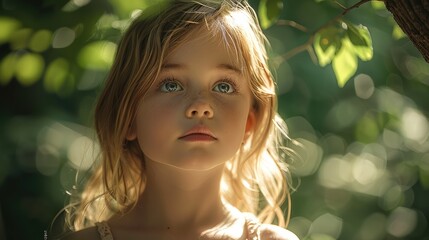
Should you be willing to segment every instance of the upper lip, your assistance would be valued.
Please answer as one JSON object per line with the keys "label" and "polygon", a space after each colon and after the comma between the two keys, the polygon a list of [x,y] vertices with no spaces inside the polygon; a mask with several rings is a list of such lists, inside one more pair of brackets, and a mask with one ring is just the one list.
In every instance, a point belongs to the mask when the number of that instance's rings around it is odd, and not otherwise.
{"label": "upper lip", "polygon": [[180,138],[181,138],[194,134],[203,134],[208,135],[214,138],[215,139],[217,139],[214,134],[213,134],[209,128],[203,125],[196,125],[187,131],[186,133],[179,137]]}

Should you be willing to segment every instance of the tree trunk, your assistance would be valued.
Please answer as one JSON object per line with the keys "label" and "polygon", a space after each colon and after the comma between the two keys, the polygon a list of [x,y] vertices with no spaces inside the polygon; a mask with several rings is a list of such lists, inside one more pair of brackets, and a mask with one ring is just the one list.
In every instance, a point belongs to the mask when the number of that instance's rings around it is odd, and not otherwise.
{"label": "tree trunk", "polygon": [[387,9],[392,13],[395,20],[404,32],[410,39],[421,53],[426,61],[429,63],[429,0],[384,0]]}

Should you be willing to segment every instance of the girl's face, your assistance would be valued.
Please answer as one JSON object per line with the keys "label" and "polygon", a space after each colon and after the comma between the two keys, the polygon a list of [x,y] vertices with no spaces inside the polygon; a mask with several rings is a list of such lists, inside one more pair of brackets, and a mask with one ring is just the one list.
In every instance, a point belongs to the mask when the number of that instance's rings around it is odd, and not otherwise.
{"label": "girl's face", "polygon": [[200,36],[191,36],[189,41],[183,44],[169,54],[158,78],[141,101],[137,110],[136,119],[127,136],[127,140],[133,140],[137,138],[146,161],[154,161],[187,170],[207,170],[219,165],[232,158],[236,153],[253,127],[255,120],[255,116],[252,107],[252,96],[248,82],[241,70],[237,65],[236,60],[219,41],[197,38]]}

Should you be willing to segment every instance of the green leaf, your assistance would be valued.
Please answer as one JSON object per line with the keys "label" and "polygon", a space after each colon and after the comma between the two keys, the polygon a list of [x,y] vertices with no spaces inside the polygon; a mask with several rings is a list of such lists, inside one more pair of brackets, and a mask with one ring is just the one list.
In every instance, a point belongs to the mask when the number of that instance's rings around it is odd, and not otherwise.
{"label": "green leaf", "polygon": [[372,4],[373,9],[378,10],[382,10],[386,9],[385,5],[383,1],[371,1],[371,6]]}
{"label": "green leaf", "polygon": [[348,25],[347,23],[347,35],[354,47],[354,50],[356,54],[361,60],[366,61],[372,59],[373,55],[372,39],[369,31],[366,26],[361,25],[357,26],[349,23]]}
{"label": "green leaf", "polygon": [[333,60],[332,65],[335,75],[337,79],[338,86],[342,88],[347,82],[355,73],[357,69],[358,64],[356,54],[353,46],[348,38],[344,37],[342,41],[342,46],[338,53],[335,56]]}
{"label": "green leaf", "polygon": [[392,34],[393,38],[397,40],[402,38],[406,37],[405,33],[403,31],[399,26],[398,24],[394,23],[393,27],[393,31]]}
{"label": "green leaf", "polygon": [[279,16],[283,8],[283,1],[281,0],[261,0],[259,4],[258,11],[258,15],[260,18],[260,22],[262,29],[266,29],[275,23]]}
{"label": "green leaf", "polygon": [[313,43],[316,54],[318,59],[319,65],[323,67],[330,63],[340,48],[342,43],[340,38],[342,30],[337,28],[332,27],[328,27],[323,29],[316,34]]}

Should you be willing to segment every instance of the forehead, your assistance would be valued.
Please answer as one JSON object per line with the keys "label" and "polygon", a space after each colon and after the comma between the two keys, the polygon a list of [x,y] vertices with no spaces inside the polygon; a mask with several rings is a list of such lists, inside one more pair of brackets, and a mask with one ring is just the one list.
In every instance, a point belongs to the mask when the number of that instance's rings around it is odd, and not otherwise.
{"label": "forehead", "polygon": [[200,64],[215,65],[224,64],[228,66],[232,66],[238,70],[243,71],[242,57],[240,55],[235,46],[236,45],[232,40],[228,40],[224,35],[225,34],[215,31],[211,31],[204,26],[196,28],[185,36],[176,47],[169,49],[169,50],[165,59],[164,64],[187,62],[192,62]]}

